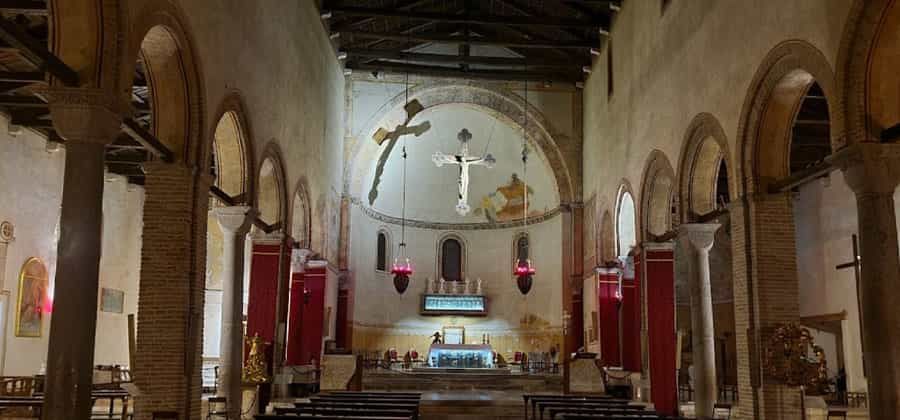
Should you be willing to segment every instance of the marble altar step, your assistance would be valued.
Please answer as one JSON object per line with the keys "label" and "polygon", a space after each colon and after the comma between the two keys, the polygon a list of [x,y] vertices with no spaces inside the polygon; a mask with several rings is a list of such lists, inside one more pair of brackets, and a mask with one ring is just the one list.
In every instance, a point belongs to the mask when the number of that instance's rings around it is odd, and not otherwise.
{"label": "marble altar step", "polygon": [[415,391],[509,391],[535,393],[533,392],[562,392],[563,386],[563,376],[558,374],[520,374],[507,372],[498,374],[486,373],[443,371],[445,372],[415,371],[366,370],[363,374],[363,390]]}

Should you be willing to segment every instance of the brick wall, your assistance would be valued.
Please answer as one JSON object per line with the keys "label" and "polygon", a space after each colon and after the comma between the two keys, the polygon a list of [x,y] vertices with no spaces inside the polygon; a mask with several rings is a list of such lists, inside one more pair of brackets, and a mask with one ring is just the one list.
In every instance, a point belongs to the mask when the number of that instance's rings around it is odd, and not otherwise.
{"label": "brick wall", "polygon": [[176,411],[182,419],[200,419],[200,381],[203,293],[206,225],[208,180],[198,177],[192,169],[179,165],[147,164],[146,191],[140,288],[138,307],[137,344],[133,373],[135,383],[142,395],[135,400],[136,420],[150,420],[154,411]]}

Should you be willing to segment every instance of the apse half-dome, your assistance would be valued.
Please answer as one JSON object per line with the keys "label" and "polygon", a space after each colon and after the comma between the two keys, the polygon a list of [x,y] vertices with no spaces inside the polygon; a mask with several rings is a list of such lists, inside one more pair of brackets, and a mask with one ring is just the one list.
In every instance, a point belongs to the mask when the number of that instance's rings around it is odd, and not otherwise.
{"label": "apse half-dome", "polygon": [[[412,135],[406,136],[407,154],[406,218],[425,222],[444,223],[485,223],[521,220],[523,214],[525,186],[527,182],[529,216],[539,216],[557,209],[560,201],[554,174],[539,150],[531,145],[526,174],[523,170],[522,157],[522,130],[521,125],[481,107],[461,104],[450,104],[428,108],[415,116],[408,126],[417,126],[427,121],[431,127],[419,137]],[[402,213],[403,180],[402,137],[390,151],[390,141],[383,142],[369,166],[360,193],[364,205],[384,215],[400,218]],[[465,217],[457,214],[459,165],[445,165],[439,168],[431,161],[434,153],[457,154],[462,146],[457,136],[462,129],[466,129],[473,135],[468,144],[470,156],[480,156],[490,153],[496,161],[493,167],[471,166],[469,173],[468,203],[472,210]],[[376,175],[380,172],[380,179],[376,186]],[[380,161],[383,161],[383,172],[379,170]],[[378,192],[372,195],[373,186]],[[369,137],[363,141],[374,141]]]}

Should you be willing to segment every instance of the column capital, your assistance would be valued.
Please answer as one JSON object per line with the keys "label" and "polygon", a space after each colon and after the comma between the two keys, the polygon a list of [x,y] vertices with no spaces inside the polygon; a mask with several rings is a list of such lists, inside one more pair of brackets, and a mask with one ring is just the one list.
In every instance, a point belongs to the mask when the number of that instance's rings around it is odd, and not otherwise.
{"label": "column capital", "polygon": [[121,129],[122,119],[120,111],[125,108],[121,106],[121,100],[114,93],[101,89],[54,87],[36,88],[36,93],[42,96],[48,101],[54,128],[60,136],[69,142],[92,143],[107,144],[113,142]]}
{"label": "column capital", "polygon": [[642,250],[649,251],[674,251],[675,247],[674,241],[666,241],[662,242],[642,242],[639,246]]}
{"label": "column capital", "polygon": [[830,162],[841,169],[849,186],[853,189],[856,194],[893,194],[900,181],[900,144],[884,144],[867,142],[852,144],[837,151],[829,158]]}
{"label": "column capital", "polygon": [[250,233],[253,243],[260,244],[267,244],[276,245],[281,244],[285,241],[286,236],[282,230],[278,230],[268,233],[264,231],[257,226],[253,224]]}
{"label": "column capital", "polygon": [[713,246],[716,231],[722,226],[720,224],[712,223],[688,223],[678,226],[678,232],[679,238],[687,238],[691,245],[698,250],[708,250]]}
{"label": "column capital", "polygon": [[312,251],[308,249],[293,249],[291,256],[291,272],[304,272],[306,264],[311,256],[314,255]]}
{"label": "column capital", "polygon": [[227,207],[215,207],[212,211],[216,218],[221,229],[225,232],[231,234],[248,233],[251,224],[257,213],[256,210],[248,206],[229,206]]}

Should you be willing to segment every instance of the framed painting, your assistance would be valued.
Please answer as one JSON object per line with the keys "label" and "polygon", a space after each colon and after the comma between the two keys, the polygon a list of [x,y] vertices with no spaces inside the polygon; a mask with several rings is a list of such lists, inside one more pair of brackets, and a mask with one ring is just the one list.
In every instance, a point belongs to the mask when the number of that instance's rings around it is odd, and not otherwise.
{"label": "framed painting", "polygon": [[23,264],[19,278],[19,285],[16,312],[15,333],[16,337],[41,337],[45,307],[47,303],[48,277],[47,270],[42,261],[35,257],[31,257]]}
{"label": "framed painting", "polygon": [[102,312],[119,313],[124,313],[124,301],[125,295],[124,291],[106,288],[101,289],[100,309]]}
{"label": "framed painting", "polygon": [[443,336],[444,344],[465,344],[465,327],[461,326],[443,326]]}

